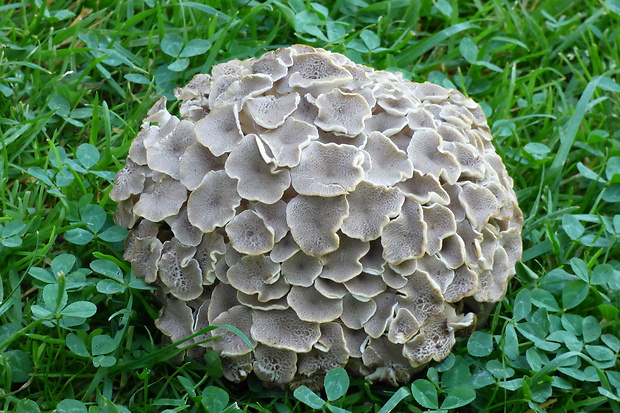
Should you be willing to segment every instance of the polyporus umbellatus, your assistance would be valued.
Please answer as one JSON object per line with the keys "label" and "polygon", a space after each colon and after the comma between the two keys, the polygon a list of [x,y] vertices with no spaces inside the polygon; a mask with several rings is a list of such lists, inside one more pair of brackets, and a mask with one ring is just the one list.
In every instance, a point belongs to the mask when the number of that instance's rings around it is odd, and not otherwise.
{"label": "polyporus umbellatus", "polygon": [[174,342],[210,325],[233,324],[249,338],[254,348],[223,327],[212,331],[206,337],[222,337],[202,345],[220,352],[226,378],[239,382],[252,371],[266,384],[279,385],[319,382],[326,371],[336,366],[347,366],[354,374],[395,384],[410,380],[412,373],[430,361],[446,358],[455,342],[455,333],[471,329],[477,319],[472,311],[464,314],[464,301],[487,303],[502,300],[522,251],[520,235],[523,219],[505,167],[491,144],[492,137],[481,106],[458,92],[432,84],[405,81],[400,74],[376,70],[354,63],[341,54],[299,45],[267,53],[259,59],[235,60],[215,66],[211,75],[197,74],[187,86],[176,90],[182,120],[167,111],[164,97],[151,109],[129,151],[126,165],[117,175],[110,197],[119,204],[115,217],[117,224],[130,228],[125,254],[137,276],[161,287],[165,303],[156,324]]}

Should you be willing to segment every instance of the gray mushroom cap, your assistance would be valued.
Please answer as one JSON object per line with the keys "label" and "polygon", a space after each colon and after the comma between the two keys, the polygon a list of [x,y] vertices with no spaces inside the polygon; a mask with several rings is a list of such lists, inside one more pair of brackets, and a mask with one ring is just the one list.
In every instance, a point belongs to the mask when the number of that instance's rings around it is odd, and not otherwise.
{"label": "gray mushroom cap", "polygon": [[317,342],[320,336],[320,329],[319,324],[311,322],[300,320],[294,310],[289,309],[277,311],[268,312],[257,310],[253,310],[253,324],[251,328],[251,334],[253,338],[259,342],[274,348],[290,350],[296,352],[306,352],[311,350],[313,345]]}
{"label": "gray mushroom cap", "polygon": [[138,197],[134,196],[119,202],[116,210],[114,213],[113,219],[115,224],[123,227],[131,229],[138,222],[139,218],[133,211],[133,207]]}
{"label": "gray mushroom cap", "polygon": [[266,204],[260,203],[256,205],[255,210],[258,215],[262,218],[265,224],[274,234],[274,242],[278,242],[284,238],[287,234],[289,229],[286,220],[286,210],[287,204],[281,200],[272,204]]}
{"label": "gray mushroom cap", "polygon": [[499,214],[499,206],[496,198],[491,191],[483,186],[474,186],[470,184],[461,185],[462,190],[459,199],[465,210],[466,215],[476,230],[480,231],[485,224],[492,218]]}
{"label": "gray mushroom cap", "polygon": [[239,300],[237,298],[237,291],[233,286],[223,283],[219,283],[213,290],[212,297],[208,306],[207,316],[209,325],[214,325],[214,320],[219,316],[234,307],[240,304]]}
{"label": "gray mushroom cap", "polygon": [[[220,327],[211,331],[211,335],[214,337],[222,336],[213,342],[213,349],[217,351],[224,356],[240,356],[250,353],[253,349],[249,347],[243,339],[237,334],[225,328]],[[213,320],[214,325],[228,324],[238,328],[245,336],[249,338],[254,347],[257,343],[251,339],[250,330],[252,323],[252,310],[245,306],[241,305],[237,305],[227,311],[222,313]]]}
{"label": "gray mushroom cap", "polygon": [[383,252],[383,256],[387,262],[397,264],[406,260],[419,258],[424,255],[425,248],[427,243],[427,223],[423,220],[422,209],[419,203],[412,199],[407,197],[401,209],[401,214],[395,219],[385,225],[382,238]]}
{"label": "gray mushroom cap", "polygon": [[391,188],[381,185],[376,185],[367,181],[361,181],[354,192],[349,193],[346,197],[349,207],[349,215],[344,220],[341,228],[343,233],[350,237],[359,239],[363,241],[368,241],[376,239],[380,237],[386,224],[390,221],[390,218],[396,217],[400,212],[404,199],[402,192],[395,188]]}
{"label": "gray mushroom cap", "polygon": [[271,261],[282,263],[294,256],[300,249],[299,245],[295,241],[293,237],[290,232],[283,238],[275,244],[270,254]]}
{"label": "gray mushroom cap", "polygon": [[425,128],[436,129],[437,128],[434,119],[433,114],[427,110],[422,107],[417,107],[412,109],[407,113],[407,117],[408,125],[413,131],[420,129]]}
{"label": "gray mushroom cap", "polygon": [[432,359],[437,360],[441,360],[447,356],[455,342],[454,333],[455,329],[461,329],[473,323],[475,319],[471,313],[466,316],[457,316],[453,308],[447,305],[445,313],[441,313],[428,320],[420,329],[420,333],[404,345],[403,354],[410,362],[412,366],[419,366],[428,362]]}
{"label": "gray mushroom cap", "polygon": [[449,184],[454,184],[460,176],[461,170],[459,163],[451,153],[443,150],[441,136],[434,131],[429,129],[415,131],[412,137],[407,150],[410,160],[422,174],[431,174],[436,177],[441,177],[446,180]]}
{"label": "gray mushroom cap", "polygon": [[319,275],[322,272],[323,266],[322,262],[318,258],[306,255],[302,251],[298,251],[288,259],[282,262],[281,272],[286,282],[294,286],[309,287],[313,285],[314,281]]}
{"label": "gray mushroom cap", "polygon": [[128,159],[130,159],[134,162],[139,165],[147,165],[146,150],[144,145],[144,141],[149,139],[149,135],[156,133],[159,129],[158,127],[154,126],[153,127],[146,121],[142,123],[140,130],[138,134],[132,143],[129,149],[128,154]]}
{"label": "gray mushroom cap", "polygon": [[344,220],[348,215],[348,204],[344,196],[339,196],[326,198],[314,196],[299,195],[288,202],[286,213],[287,220],[292,236],[306,254],[313,256],[323,255],[337,249],[339,244],[339,236],[335,233],[341,227]]}
{"label": "gray mushroom cap", "polygon": [[259,125],[268,129],[274,129],[282,125],[290,114],[294,112],[300,100],[300,95],[296,93],[292,93],[280,97],[276,97],[272,95],[262,96],[252,98],[248,98],[245,102],[245,107],[249,113],[250,117]]}
{"label": "gray mushroom cap", "polygon": [[[167,300],[166,304],[160,313],[159,317],[155,322],[156,327],[169,337],[174,342],[179,341],[192,334],[193,318],[191,309],[186,305],[185,301],[174,298],[171,299]],[[181,345],[184,347],[188,346],[192,343],[188,341]]]}
{"label": "gray mushroom cap", "polygon": [[298,316],[301,320],[319,323],[323,323],[335,320],[342,314],[342,301],[339,299],[331,299],[326,297],[320,293],[313,287],[292,286],[290,292],[287,296],[287,301],[292,309],[294,309]]}
{"label": "gray mushroom cap", "polygon": [[371,117],[372,113],[367,101],[363,96],[357,93],[348,93],[340,91],[340,89],[334,89],[333,91],[323,94],[316,99],[316,106],[320,109],[315,122],[322,129],[329,132],[335,132],[350,136],[354,136],[363,131],[365,120]]}
{"label": "gray mushroom cap", "polygon": [[208,115],[196,123],[194,127],[197,140],[206,147],[216,156],[220,156],[231,151],[241,140],[243,136],[239,122],[237,105],[230,104],[217,107],[210,111]]}
{"label": "gray mushroom cap", "polygon": [[328,279],[318,277],[320,278],[315,279],[314,288],[322,295],[327,298],[334,299],[341,299],[347,294],[347,290],[343,283],[341,283]]}
{"label": "gray mushroom cap", "polygon": [[110,192],[110,197],[113,201],[118,202],[129,199],[133,195],[139,194],[143,191],[147,174],[149,171],[148,167],[142,166],[137,164],[128,157],[125,167],[118,172],[114,180],[115,187]]}
{"label": "gray mushroom cap", "polygon": [[274,52],[269,52],[264,55],[258,59],[252,62],[251,66],[253,73],[258,73],[265,74],[270,76],[272,80],[276,81],[282,78],[287,74],[288,70],[287,66],[284,61]]}
{"label": "gray mushroom cap", "polygon": [[196,142],[196,137],[194,131],[194,123],[183,119],[170,134],[147,148],[146,147],[147,163],[152,170],[165,173],[177,180],[180,178],[180,160],[186,149]]}
{"label": "gray mushroom cap", "polygon": [[345,283],[346,288],[354,297],[361,299],[369,299],[376,296],[386,290],[387,285],[383,280],[381,276],[367,273],[362,273]]}
{"label": "gray mushroom cap", "polygon": [[363,148],[370,155],[371,165],[371,169],[366,175],[366,180],[379,185],[391,186],[412,176],[414,168],[412,163],[405,152],[400,150],[390,139],[380,132],[372,132]]}
{"label": "gray mushroom cap", "polygon": [[437,253],[442,250],[442,240],[450,236],[456,234],[456,222],[453,213],[447,208],[439,204],[430,204],[432,205],[422,207],[424,221],[427,225],[427,238],[426,251],[429,256]]}
{"label": "gray mushroom cap", "polygon": [[258,294],[258,299],[263,302],[269,300],[283,297],[289,290],[289,286],[285,283],[278,283],[279,275],[280,265],[272,261],[267,257],[263,255],[255,255],[253,256],[245,256],[237,263],[231,266],[227,273],[227,277],[231,285],[238,290],[248,295]]}
{"label": "gray mushroom cap", "polygon": [[364,159],[362,154],[356,147],[348,145],[328,144],[313,141],[306,148],[302,150],[300,163],[291,170],[292,187],[300,194],[328,197],[341,195],[354,190],[357,185],[364,177],[364,171],[361,165]]}
{"label": "gray mushroom cap", "polygon": [[387,137],[390,137],[400,132],[407,124],[407,120],[405,117],[398,115],[393,115],[386,112],[378,113],[365,121],[365,126],[364,133],[369,135],[373,133],[380,133]]}
{"label": "gray mushroom cap", "polygon": [[274,234],[272,229],[267,226],[262,218],[254,211],[246,210],[235,216],[226,226],[225,229],[233,248],[242,254],[255,255],[263,254],[271,251],[274,245]]}
{"label": "gray mushroom cap", "polygon": [[182,245],[175,237],[171,241],[164,242],[161,257],[158,263],[158,277],[174,297],[186,301],[190,301],[197,298],[201,295],[203,290],[202,283],[202,274],[198,262],[192,258],[195,253],[195,248]]}
{"label": "gray mushroom cap", "polygon": [[311,352],[299,355],[298,374],[310,377],[324,374],[335,367],[340,366],[346,366],[350,353],[348,349],[342,326],[334,321],[321,324],[321,336]]}
{"label": "gray mushroom cap", "polygon": [[313,126],[315,120],[318,115],[318,109],[314,103],[315,99],[310,93],[306,93],[306,94],[302,96],[296,110],[292,113],[290,117],[297,120],[305,122]]}
{"label": "gray mushroom cap", "polygon": [[260,301],[257,295],[249,295],[237,290],[237,298],[240,303],[249,308],[256,309],[264,311],[277,310],[284,310],[290,307],[285,297],[283,297],[266,301]]}
{"label": "gray mushroom cap", "polygon": [[302,150],[313,140],[317,139],[319,135],[316,127],[302,120],[295,119],[294,117],[288,117],[279,128],[266,131],[260,134],[260,138],[266,143],[273,154],[275,162],[279,167],[295,167],[300,163]]}
{"label": "gray mushroom cap", "polygon": [[355,277],[362,272],[363,267],[359,261],[369,250],[369,243],[352,238],[341,236],[339,247],[337,250],[325,255],[322,257],[323,267],[320,277],[326,279],[341,283],[348,281]]}
{"label": "gray mushroom cap", "polygon": [[247,378],[253,369],[253,361],[254,359],[253,354],[248,353],[242,356],[235,356],[223,357],[221,358],[222,364],[223,376],[228,380],[235,383],[238,383]]}
{"label": "gray mushroom cap", "polygon": [[351,294],[347,294],[343,299],[343,310],[340,318],[343,323],[349,328],[358,330],[363,328],[367,321],[375,314],[377,306],[374,300],[370,299],[366,301],[362,301]]}
{"label": "gray mushroom cap", "polygon": [[196,311],[194,315],[193,333],[195,334],[199,332],[203,333],[198,335],[194,338],[194,342],[198,344],[204,348],[212,348],[211,334],[208,330],[203,332],[201,331],[209,327],[208,316],[208,309],[211,301],[212,300],[208,299],[204,301]]}
{"label": "gray mushroom cap", "polygon": [[440,285],[426,272],[418,270],[408,278],[408,282],[400,291],[402,295],[398,298],[399,306],[407,308],[416,318],[422,324],[433,315],[441,313],[444,309],[444,298],[443,298]]}
{"label": "gray mushroom cap", "polygon": [[157,279],[158,265],[161,256],[163,245],[160,240],[152,236],[151,237],[137,238],[133,241],[133,246],[131,250],[131,257],[127,258],[131,261],[133,270],[137,277],[143,278],[146,283],[153,283]]}
{"label": "gray mushroom cap", "polygon": [[377,338],[383,335],[388,327],[398,304],[396,300],[396,294],[389,292],[383,292],[373,299],[377,307],[374,313],[363,326],[365,332],[372,338]]}
{"label": "gray mushroom cap", "polygon": [[404,344],[410,341],[419,330],[420,324],[413,314],[406,308],[402,307],[397,310],[396,316],[390,325],[388,332],[388,339],[395,344]]}
{"label": "gray mushroom cap", "polygon": [[281,384],[289,383],[293,378],[297,370],[297,352],[292,350],[276,348],[264,345],[258,345],[254,352],[254,356],[253,369],[259,379],[263,380],[270,383]]}
{"label": "gray mushroom cap", "polygon": [[225,164],[226,173],[231,177],[238,180],[237,187],[237,191],[240,196],[245,199],[258,201],[268,204],[274,203],[281,199],[284,192],[290,185],[290,174],[288,170],[276,170],[276,165],[270,162],[265,161],[261,155],[263,144],[256,135],[251,134],[244,137],[241,142],[232,152],[229,156]]}
{"label": "gray mushroom cap", "polygon": [[203,275],[203,285],[211,285],[215,281],[216,273],[216,266],[219,261],[225,261],[222,259],[226,251],[226,245],[223,236],[218,233],[214,232],[212,233],[204,234],[201,241],[196,248],[196,252],[194,256],[200,267]]}
{"label": "gray mushroom cap", "polygon": [[196,246],[201,243],[203,236],[203,232],[198,228],[192,225],[188,217],[187,208],[182,208],[176,216],[166,218],[165,221],[169,224],[172,231],[176,238],[183,244],[190,246]]}
{"label": "gray mushroom cap", "polygon": [[168,217],[178,214],[182,206],[187,199],[187,188],[178,181],[165,175],[161,180],[154,183],[149,192],[143,192],[133,208],[133,212],[137,215],[153,222],[159,222]]}
{"label": "gray mushroom cap", "polygon": [[313,50],[308,50],[300,53],[298,52],[292,53],[292,63],[289,69],[289,73],[287,86],[291,88],[304,88],[310,90],[315,93],[320,93],[324,91],[328,91],[337,86],[344,84],[352,79],[351,73],[341,67],[329,56]]}
{"label": "gray mushroom cap", "polygon": [[211,93],[209,97],[209,107],[214,108],[223,105],[227,105],[232,104],[240,106],[250,97],[257,96],[273,87],[273,81],[268,75],[260,74],[245,74],[243,69],[240,73],[230,75],[214,76]]}
{"label": "gray mushroom cap", "polygon": [[212,232],[217,227],[222,227],[235,216],[235,209],[239,204],[241,199],[236,190],[236,182],[223,171],[211,171],[206,174],[201,183],[189,196],[187,204],[188,218],[191,223],[206,233]]}
{"label": "gray mushroom cap", "polygon": [[[423,175],[414,169],[412,178],[397,183],[396,186],[405,194],[410,196],[421,204],[436,203],[447,206],[454,197],[449,196],[445,189],[441,185],[437,177],[430,174]],[[450,188],[461,188],[458,186],[450,186]]]}
{"label": "gray mushroom cap", "polygon": [[148,161],[147,158],[147,151],[149,147],[161,140],[165,139],[176,127],[180,122],[179,118],[170,114],[165,107],[166,100],[164,96],[154,107],[159,107],[157,111],[152,113],[149,111],[150,115],[144,120],[145,123],[150,122],[157,122],[158,125],[151,125],[145,130],[145,134],[142,139],[133,143],[130,149],[130,157],[137,163],[141,165],[146,165]]}
{"label": "gray mushroom cap", "polygon": [[387,286],[394,289],[398,290],[402,288],[406,285],[408,281],[408,276],[411,274],[405,275],[401,274],[394,270],[394,266],[390,264],[384,267],[384,271],[381,273],[381,277]]}
{"label": "gray mushroom cap", "polygon": [[464,265],[454,270],[454,276],[449,286],[443,294],[446,301],[450,303],[454,303],[459,301],[466,297],[472,296],[478,288],[478,277],[477,273],[471,270]]}
{"label": "gray mushroom cap", "polygon": [[212,152],[200,143],[196,143],[187,148],[181,157],[179,168],[179,174],[181,183],[187,187],[191,191],[195,190],[200,184],[205,175],[210,171],[223,169],[225,160],[223,156],[217,157],[212,154]]}
{"label": "gray mushroom cap", "polygon": [[402,346],[392,343],[385,337],[370,339],[369,343],[364,350],[362,357],[363,362],[367,366],[375,368],[374,372],[366,377],[370,380],[377,380],[384,381],[396,387],[400,383],[411,381],[410,380],[415,368],[411,364],[411,363],[402,353]]}

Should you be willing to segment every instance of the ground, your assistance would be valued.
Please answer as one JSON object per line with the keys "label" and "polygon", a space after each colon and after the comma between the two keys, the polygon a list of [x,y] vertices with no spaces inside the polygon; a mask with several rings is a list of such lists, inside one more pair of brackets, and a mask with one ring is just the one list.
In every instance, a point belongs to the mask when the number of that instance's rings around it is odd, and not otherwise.
{"label": "ground", "polygon": [[[587,411],[620,412],[619,324],[620,284],[620,87],[616,81],[620,59],[620,1],[510,1],[495,0],[379,1],[210,1],[205,3],[173,1],[34,1],[0,4],[0,201],[2,209],[0,229],[0,411],[121,412],[223,411],[302,412],[313,406],[322,410],[364,412],[455,410],[462,412]],[[207,352],[207,366],[196,362],[172,363],[176,351],[161,344],[161,336],[153,324],[159,310],[146,285],[132,275],[121,254],[125,231],[111,223],[115,204],[109,197],[113,176],[122,165],[147,109],[162,95],[174,102],[172,90],[220,62],[262,55],[265,51],[297,43],[326,48],[378,69],[397,70],[413,81],[430,81],[459,90],[483,105],[495,138],[494,144],[512,176],[524,216],[524,254],[505,299],[494,309],[485,328],[457,342],[452,355],[422,371],[413,383],[399,389],[373,386],[335,370],[326,382],[326,393],[264,391],[255,379],[238,386],[221,380],[217,356]]]}

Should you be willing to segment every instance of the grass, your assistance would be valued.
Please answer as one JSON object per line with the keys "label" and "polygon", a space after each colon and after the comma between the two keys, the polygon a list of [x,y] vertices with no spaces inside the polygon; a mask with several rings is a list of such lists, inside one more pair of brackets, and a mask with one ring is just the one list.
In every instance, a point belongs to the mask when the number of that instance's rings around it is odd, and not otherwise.
{"label": "grass", "polygon": [[[0,251],[0,411],[13,412],[265,412],[340,411],[365,412],[457,410],[461,412],[620,412],[620,261],[620,87],[616,81],[620,59],[620,1],[610,0],[509,2],[502,0],[379,1],[337,0],[332,2],[215,0],[203,3],[175,1],[36,1],[0,3]],[[113,203],[108,196],[111,180],[123,161],[145,113],[160,95],[172,96],[172,89],[222,61],[258,56],[266,50],[302,42],[343,53],[356,61],[380,69],[399,70],[414,81],[428,80],[461,90],[482,104],[490,120],[496,146],[513,178],[525,217],[524,256],[505,299],[494,309],[485,328],[458,342],[451,356],[421,372],[414,382],[399,389],[376,386],[334,370],[323,394],[265,391],[254,379],[236,386],[222,380],[217,356],[207,352],[207,365],[189,361],[173,363],[177,351],[163,345],[153,322],[158,310],[147,285],[133,276],[122,256],[124,230],[112,224]]]}

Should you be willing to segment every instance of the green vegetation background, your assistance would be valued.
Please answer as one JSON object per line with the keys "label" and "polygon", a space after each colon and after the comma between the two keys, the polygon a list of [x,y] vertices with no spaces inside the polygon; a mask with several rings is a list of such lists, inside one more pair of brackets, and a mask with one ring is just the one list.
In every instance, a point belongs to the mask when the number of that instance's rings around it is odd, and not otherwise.
{"label": "green vegetation background", "polygon": [[[503,0],[277,1],[212,0],[207,2],[106,0],[0,2],[0,301],[0,412],[269,412],[310,411],[311,405],[330,412],[446,411],[473,412],[620,412],[620,320],[620,87],[616,81],[620,62],[620,1]],[[526,220],[523,234],[525,254],[507,295],[490,316],[488,326],[456,344],[453,355],[421,372],[414,382],[399,389],[374,386],[336,370],[329,378],[325,394],[264,391],[254,379],[237,386],[220,380],[217,356],[207,352],[207,366],[189,360],[179,365],[169,361],[177,352],[163,345],[153,322],[158,310],[148,291],[149,286],[132,276],[121,252],[125,230],[112,224],[113,203],[108,197],[114,173],[122,167],[128,148],[148,108],[160,97],[221,61],[251,57],[293,43],[311,44],[345,54],[356,61],[379,69],[400,70],[411,80],[432,82],[459,89],[483,105],[496,139],[494,143],[512,175]]]}

